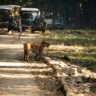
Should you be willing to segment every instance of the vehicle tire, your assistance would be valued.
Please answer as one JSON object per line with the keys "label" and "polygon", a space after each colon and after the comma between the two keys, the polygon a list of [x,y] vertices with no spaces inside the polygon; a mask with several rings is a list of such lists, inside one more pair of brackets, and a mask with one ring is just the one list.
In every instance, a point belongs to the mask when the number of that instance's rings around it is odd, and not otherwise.
{"label": "vehicle tire", "polygon": [[32,27],[31,28],[31,33],[34,33],[34,31]]}
{"label": "vehicle tire", "polygon": [[45,33],[45,29],[44,30],[43,28],[42,33]]}
{"label": "vehicle tire", "polygon": [[34,33],[34,30],[31,29],[31,33]]}
{"label": "vehicle tire", "polygon": [[25,28],[22,28],[22,31],[25,31]]}

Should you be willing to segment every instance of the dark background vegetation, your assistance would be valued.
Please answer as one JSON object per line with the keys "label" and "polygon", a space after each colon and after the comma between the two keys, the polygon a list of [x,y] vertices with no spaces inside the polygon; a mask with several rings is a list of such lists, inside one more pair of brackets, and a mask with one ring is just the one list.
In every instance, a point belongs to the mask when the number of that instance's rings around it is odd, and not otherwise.
{"label": "dark background vegetation", "polygon": [[73,28],[94,28],[95,30],[96,24],[96,0],[0,0],[0,4],[2,5],[11,4],[18,4],[24,6],[32,7],[36,7],[45,12],[50,12],[54,13],[54,17],[58,16],[59,13],[59,16],[63,16],[64,22],[66,27]]}

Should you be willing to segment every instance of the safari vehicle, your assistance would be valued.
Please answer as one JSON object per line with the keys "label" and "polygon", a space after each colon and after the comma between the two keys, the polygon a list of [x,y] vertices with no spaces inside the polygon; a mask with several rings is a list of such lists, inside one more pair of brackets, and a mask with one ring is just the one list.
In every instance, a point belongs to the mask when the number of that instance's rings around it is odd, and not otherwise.
{"label": "safari vehicle", "polygon": [[58,19],[60,18],[56,18],[54,21],[53,26],[53,28],[60,29],[64,29],[64,20],[62,18]]}
{"label": "safari vehicle", "polygon": [[[17,20],[16,22],[17,19],[16,19],[19,15],[20,15],[18,11],[19,11],[20,11],[20,6],[18,5],[0,5],[0,26],[1,28],[4,27],[8,28],[8,32],[10,29],[14,29],[12,28],[16,29],[17,26],[16,25]],[[19,10],[18,10],[18,9],[19,9]],[[16,17],[16,18],[15,18],[15,17]]]}
{"label": "safari vehicle", "polygon": [[[21,8],[21,16],[22,20],[21,18],[22,22],[22,29],[25,30],[28,28],[30,28],[32,33],[34,33],[34,31],[42,31],[42,33],[45,33],[46,27],[46,23],[42,20],[40,16],[41,16],[40,10],[37,8]],[[38,21],[37,19],[38,16]]]}

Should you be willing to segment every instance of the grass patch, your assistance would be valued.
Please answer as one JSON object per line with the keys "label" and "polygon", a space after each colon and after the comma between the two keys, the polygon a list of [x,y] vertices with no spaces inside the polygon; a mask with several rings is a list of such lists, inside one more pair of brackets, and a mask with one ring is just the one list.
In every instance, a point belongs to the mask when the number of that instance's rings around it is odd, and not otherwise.
{"label": "grass patch", "polygon": [[79,32],[79,30],[75,31],[77,30],[74,31],[68,30],[54,30],[56,31],[52,31],[52,32],[47,34],[46,36],[46,34],[42,36],[44,37],[41,38],[48,40],[48,41],[52,41],[53,43],[57,43],[55,42],[60,43],[64,43],[66,45],[70,45],[85,46],[95,46],[96,44],[96,35],[95,34],[96,32],[94,32],[94,35],[93,33],[92,35],[90,31],[83,30],[84,32],[81,31],[80,30],[80,34],[76,34]]}
{"label": "grass patch", "polygon": [[53,52],[55,55],[63,56],[63,54],[68,54],[68,56],[73,60],[71,61],[75,61],[72,63],[79,65],[77,66],[82,66],[87,68],[91,70],[95,70],[93,69],[96,68],[96,30],[72,30],[67,29],[63,30],[53,30],[49,33],[44,34],[42,35],[42,39],[43,39],[50,42],[52,44],[58,44],[56,45],[64,44],[64,46],[73,46],[75,49],[76,45],[79,49],[80,46],[82,49],[83,50],[79,50],[78,53],[77,55],[77,53],[73,51],[74,52],[63,51],[62,50],[58,52],[57,51]]}

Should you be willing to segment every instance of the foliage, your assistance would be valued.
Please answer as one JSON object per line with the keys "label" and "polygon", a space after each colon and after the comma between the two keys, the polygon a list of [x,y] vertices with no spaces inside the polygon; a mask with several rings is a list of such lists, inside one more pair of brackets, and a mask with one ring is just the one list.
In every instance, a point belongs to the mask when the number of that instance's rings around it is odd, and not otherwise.
{"label": "foliage", "polygon": [[[24,5],[31,7],[37,7],[41,9],[39,10],[44,10],[46,12],[53,12],[54,14],[54,16],[59,16],[57,15],[63,16],[65,24],[65,26],[73,28],[95,28],[96,26],[96,0],[73,0],[75,1],[71,0],[15,0],[15,3],[14,0],[0,0],[0,4],[21,4],[23,7],[23,5],[26,6]],[[23,2],[20,2],[21,1]]]}

